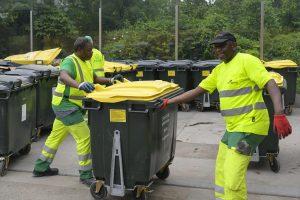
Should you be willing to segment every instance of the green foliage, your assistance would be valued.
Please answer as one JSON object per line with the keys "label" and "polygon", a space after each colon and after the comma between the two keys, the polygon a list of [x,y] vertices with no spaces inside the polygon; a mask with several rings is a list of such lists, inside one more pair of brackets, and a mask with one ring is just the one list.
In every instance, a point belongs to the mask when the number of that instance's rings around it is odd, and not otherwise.
{"label": "green foliage", "polygon": [[278,35],[272,38],[269,38],[267,42],[266,40],[266,45],[265,50],[266,48],[265,56],[267,60],[282,59],[290,59],[300,64],[300,32],[296,32],[294,33],[285,34],[281,35]]}

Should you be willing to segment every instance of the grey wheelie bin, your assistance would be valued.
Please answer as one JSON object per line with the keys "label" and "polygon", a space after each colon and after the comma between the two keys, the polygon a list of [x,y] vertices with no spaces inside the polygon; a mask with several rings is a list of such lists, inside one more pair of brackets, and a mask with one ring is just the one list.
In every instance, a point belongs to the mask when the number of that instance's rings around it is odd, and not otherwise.
{"label": "grey wheelie bin", "polygon": [[294,62],[290,60],[277,60],[275,61],[265,62],[266,69],[269,71],[273,71],[278,73],[282,75],[286,81],[287,83],[287,90],[286,90],[284,98],[285,102],[285,114],[290,115],[292,112],[293,104],[294,106],[296,96],[297,80],[299,68],[297,64]]}
{"label": "grey wheelie bin", "polygon": [[[30,80],[33,83],[36,90],[36,106],[35,104],[36,108],[36,117],[34,123],[35,124],[34,129],[32,129],[32,136],[33,141],[36,141],[40,133],[40,129],[37,125],[37,122],[41,119],[38,119],[40,114],[39,115],[40,107],[40,102],[43,101],[48,101],[48,99],[40,99],[40,85],[44,75],[42,72],[34,70],[22,69],[16,69],[14,70],[5,72],[6,75],[19,76],[21,80],[21,78],[26,78]],[[49,115],[49,113],[45,114],[45,115]],[[46,116],[43,116],[43,117],[44,118]]]}
{"label": "grey wheelie bin", "polygon": [[59,74],[59,69],[50,65],[35,65],[31,64],[33,65],[23,65],[17,68],[18,69],[23,69],[31,71],[33,70],[39,72],[43,75],[37,87],[37,118],[36,127],[40,132],[41,128],[46,128],[51,127],[55,118],[55,115],[52,109],[51,103],[52,99],[52,92],[57,85],[57,81]]}
{"label": "grey wheelie bin", "polygon": [[23,155],[28,154],[31,148],[32,129],[34,129],[36,113],[36,89],[33,84],[31,80],[25,77],[14,76],[0,75],[0,122],[0,176],[5,176],[9,163],[9,159],[11,155],[19,153]]}
{"label": "grey wheelie bin", "polygon": [[142,80],[157,80],[159,79],[158,70],[157,72],[158,66],[159,64],[163,62],[160,60],[140,60],[142,61],[138,61],[137,66],[137,71],[136,75],[137,79],[141,81]]}
{"label": "grey wheelie bin", "polygon": [[169,166],[174,158],[176,141],[177,117],[177,105],[171,105],[163,110],[158,109],[161,104],[160,99],[174,97],[184,92],[177,84],[156,80],[158,81],[142,81],[119,83],[101,90],[89,94],[84,101],[84,105],[85,109],[89,110],[89,124],[91,132],[91,144],[94,175],[97,180],[90,188],[92,196],[96,199],[104,199],[108,191],[113,196],[124,196],[127,190],[133,191],[134,199],[145,199],[154,175],[161,179],[166,179],[169,175]]}
{"label": "grey wheelie bin", "polygon": [[[193,63],[192,61],[188,60],[180,60],[176,61],[170,61],[163,63],[159,64],[159,68],[157,70],[159,74],[159,79],[165,81],[172,82],[177,84],[186,91],[190,89],[192,89],[192,85],[190,73],[190,69]],[[183,103],[179,105],[179,108],[183,111],[189,111],[190,109],[190,104],[184,103]]]}
{"label": "grey wheelie bin", "polygon": [[[220,60],[208,60],[204,61],[200,61],[196,63],[195,62],[191,68],[191,73],[193,85],[193,88],[196,88],[202,80],[206,78],[212,71],[220,62]],[[199,95],[195,100],[196,107],[198,111],[203,111],[207,108],[209,108],[213,107],[217,110],[219,111],[219,97],[218,92],[216,89],[212,94],[206,93]]]}
{"label": "grey wheelie bin", "polygon": [[[276,173],[280,171],[280,166],[279,161],[275,158],[278,156],[279,152],[279,139],[277,135],[278,134],[274,132],[273,126],[274,112],[273,103],[270,96],[266,90],[264,90],[263,93],[263,98],[269,113],[270,125],[269,129],[268,134],[261,144],[257,147],[256,151],[252,157],[252,161],[257,163],[258,165],[263,164],[265,160],[267,160],[269,164],[272,171]],[[284,78],[279,74],[274,72],[269,72],[273,75],[272,76],[278,85],[281,91],[282,95],[283,103],[284,101],[284,97],[286,90],[286,82]]]}

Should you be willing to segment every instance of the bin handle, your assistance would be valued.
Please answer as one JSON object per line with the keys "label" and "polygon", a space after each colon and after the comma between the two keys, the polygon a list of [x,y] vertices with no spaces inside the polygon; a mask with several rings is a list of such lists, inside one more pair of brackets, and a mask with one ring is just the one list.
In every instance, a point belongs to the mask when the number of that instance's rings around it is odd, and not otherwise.
{"label": "bin handle", "polygon": [[165,71],[165,69],[163,68],[158,68],[157,71]]}
{"label": "bin handle", "polygon": [[83,101],[83,109],[88,110],[100,110],[101,108],[101,106],[99,102],[96,107],[93,107],[92,104],[87,104],[93,102],[89,99],[85,99],[87,100]]}
{"label": "bin handle", "polygon": [[140,113],[145,114],[149,112],[149,109],[141,110],[136,110],[132,109],[132,107],[128,108],[128,111],[132,113]]}
{"label": "bin handle", "polygon": [[177,67],[177,71],[187,71],[188,68],[182,67]]}
{"label": "bin handle", "polygon": [[7,95],[4,97],[0,97],[1,100],[5,100],[9,99],[10,95],[10,91],[7,91],[3,93]]}

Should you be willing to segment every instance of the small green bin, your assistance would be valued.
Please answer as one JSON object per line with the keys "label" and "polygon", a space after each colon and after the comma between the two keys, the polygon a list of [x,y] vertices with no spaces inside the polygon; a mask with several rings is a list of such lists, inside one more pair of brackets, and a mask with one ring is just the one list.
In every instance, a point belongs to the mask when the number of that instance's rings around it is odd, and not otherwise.
{"label": "small green bin", "polygon": [[[91,143],[93,167],[94,174],[96,179],[104,181],[105,187],[110,187],[111,196],[125,196],[125,190],[134,190],[138,188],[142,189],[142,194],[152,181],[152,177],[156,174],[159,178],[164,179],[169,176],[169,166],[175,154],[177,122],[177,105],[169,105],[165,110],[160,110],[161,101],[158,99],[175,97],[184,91],[175,84],[157,80],[159,81],[140,81],[116,84],[103,89],[104,92],[95,92],[88,95],[88,99],[84,99],[84,108],[88,110],[89,124],[91,132]],[[91,185],[91,192],[93,196],[101,195],[105,194],[104,190],[100,190],[100,194],[96,194],[94,189],[95,185]]]}
{"label": "small green bin", "polygon": [[[264,90],[263,93],[263,98],[266,106],[268,110],[270,123],[268,134],[264,140],[263,141],[257,148],[257,149],[252,158],[252,162],[253,161],[260,163],[264,162],[267,159],[269,163],[271,170],[276,173],[279,172],[280,168],[279,161],[275,158],[278,156],[279,152],[279,139],[277,135],[278,134],[274,132],[273,122],[274,118],[274,109],[272,100],[270,96],[266,90]],[[287,86],[285,79],[279,74],[272,72],[272,77],[274,78],[278,85],[280,89],[282,94],[282,98],[284,97],[286,90],[286,84]]]}
{"label": "small green bin", "polygon": [[276,61],[265,62],[266,69],[269,71],[273,71],[278,73],[282,75],[286,81],[287,83],[287,89],[284,96],[285,114],[289,115],[291,114],[293,109],[293,105],[295,104],[296,92],[297,84],[297,80],[299,69],[298,65],[294,62],[290,60],[274,60]]}
{"label": "small green bin", "polygon": [[[220,60],[208,60],[204,61],[200,61],[193,64],[191,68],[191,72],[193,87],[194,88],[198,87],[201,81],[205,79],[220,62]],[[218,111],[219,109],[219,97],[218,92],[216,89],[212,94],[206,93],[199,95],[195,100],[196,107],[198,111],[203,111],[207,108],[215,107]]]}

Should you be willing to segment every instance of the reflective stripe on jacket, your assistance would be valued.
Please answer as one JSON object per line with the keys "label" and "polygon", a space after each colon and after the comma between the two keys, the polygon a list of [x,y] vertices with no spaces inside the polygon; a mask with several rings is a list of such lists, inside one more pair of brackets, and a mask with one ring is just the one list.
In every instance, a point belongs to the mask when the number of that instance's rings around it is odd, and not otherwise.
{"label": "reflective stripe on jacket", "polygon": [[[81,107],[82,107],[82,100],[85,96],[85,92],[76,88],[70,87],[70,93],[66,94],[65,90],[67,86],[62,82],[59,80],[56,88],[53,94],[52,104],[57,106],[57,104],[58,106],[63,98],[63,97],[67,98],[69,101]],[[93,83],[93,74],[91,65],[89,61],[83,61],[78,57],[74,54],[70,56],[74,63],[76,68],[76,77],[75,79],[78,83],[87,82]]]}

